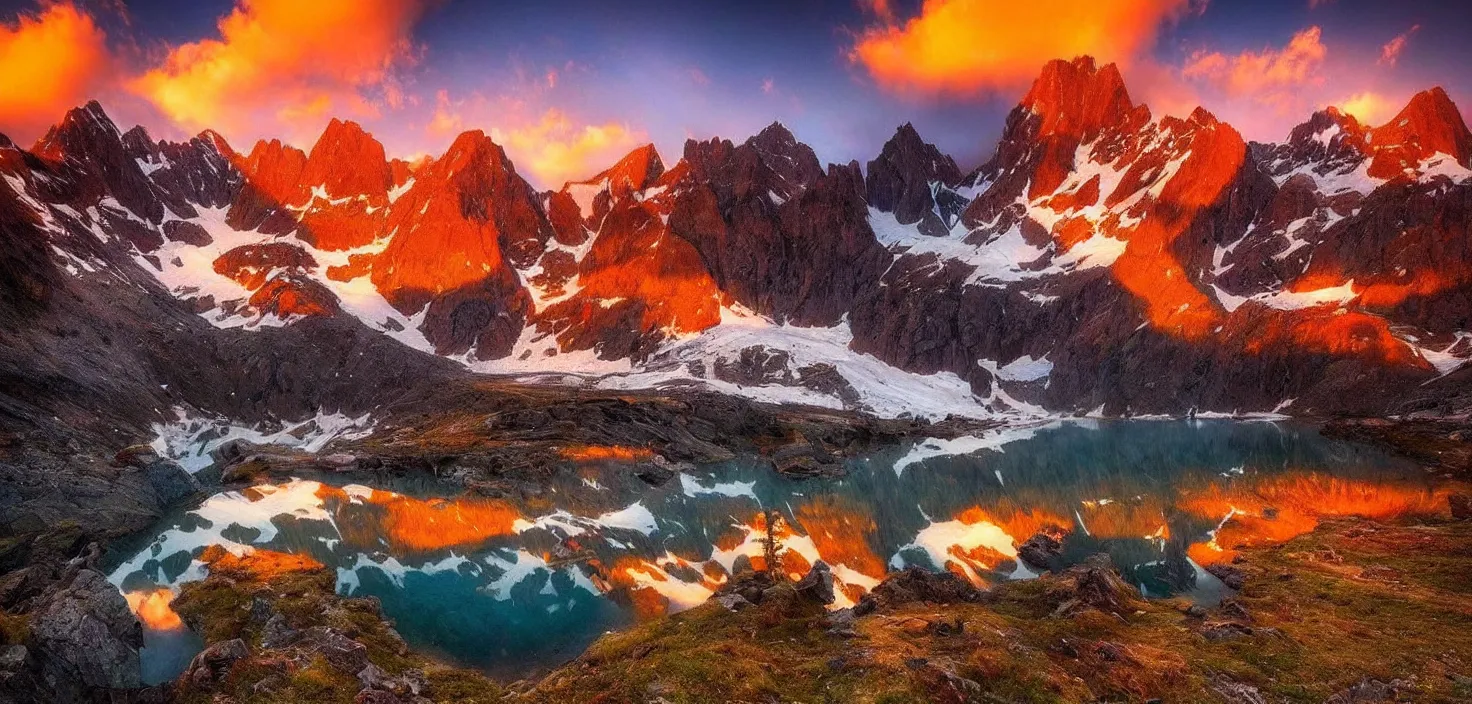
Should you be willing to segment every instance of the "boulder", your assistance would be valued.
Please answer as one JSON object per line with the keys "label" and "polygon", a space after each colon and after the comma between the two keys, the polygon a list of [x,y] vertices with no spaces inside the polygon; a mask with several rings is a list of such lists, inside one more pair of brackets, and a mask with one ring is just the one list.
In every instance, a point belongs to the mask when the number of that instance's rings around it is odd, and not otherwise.
{"label": "boulder", "polygon": [[121,594],[103,575],[93,570],[83,568],[72,579],[38,606],[32,621],[33,635],[43,667],[59,677],[69,677],[87,687],[117,689],[137,688],[142,685],[139,650],[143,643],[141,626]]}
{"label": "boulder", "polygon": [[243,639],[237,638],[212,644],[196,655],[186,670],[185,676],[189,682],[198,687],[208,687],[225,677],[235,662],[249,656],[249,650]]}
{"label": "boulder", "polygon": [[157,497],[161,507],[169,507],[202,491],[199,482],[180,465],[172,460],[161,458],[155,458],[143,467],[144,474]]}
{"label": "boulder", "polygon": [[915,602],[946,604],[980,601],[983,593],[969,582],[950,572],[935,573],[918,567],[910,567],[887,578],[861,599],[855,611],[859,616],[869,613],[879,606],[892,606]]}
{"label": "boulder", "polygon": [[1453,520],[1472,520],[1472,496],[1465,494],[1453,494],[1447,498]]}
{"label": "boulder", "polygon": [[1058,604],[1054,615],[1070,615],[1082,608],[1091,608],[1118,615],[1132,613],[1136,610],[1140,597],[1138,590],[1120,577],[1107,555],[1100,554],[1090,557],[1083,563],[1070,568],[1052,578],[1044,578],[1049,580],[1048,593]]}
{"label": "boulder", "polygon": [[825,562],[818,560],[804,577],[798,581],[795,587],[799,596],[809,601],[825,605],[831,604],[835,601],[834,580],[831,570]]}
{"label": "boulder", "polygon": [[1234,590],[1241,590],[1245,583],[1246,577],[1242,570],[1234,566],[1226,564],[1215,564],[1205,567],[1206,571],[1221,580],[1225,585]]}
{"label": "boulder", "polygon": [[310,653],[321,655],[334,669],[355,676],[370,664],[366,646],[329,627],[316,626],[302,632],[296,646]]}
{"label": "boulder", "polygon": [[1062,554],[1062,543],[1056,536],[1046,533],[1040,533],[1031,537],[1018,548],[1018,558],[1029,566],[1040,569],[1049,569],[1054,559]]}

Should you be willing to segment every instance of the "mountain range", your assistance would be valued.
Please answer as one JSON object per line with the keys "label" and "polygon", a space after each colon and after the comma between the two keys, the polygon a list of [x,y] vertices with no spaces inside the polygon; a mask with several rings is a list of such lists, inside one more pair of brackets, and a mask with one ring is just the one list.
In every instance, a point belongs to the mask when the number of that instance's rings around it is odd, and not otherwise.
{"label": "mountain range", "polygon": [[707,387],[766,401],[846,408],[887,415],[1278,413],[1315,416],[1462,412],[1472,347],[1472,135],[1444,90],[1420,92],[1386,125],[1368,126],[1332,108],[1314,114],[1279,144],[1254,144],[1201,108],[1184,118],[1158,117],[1132,100],[1116,67],[1084,58],[1050,62],[1009,117],[993,157],[969,173],[904,124],[869,163],[828,164],[779,123],[740,143],[689,140],[673,165],[647,145],[589,179],[541,193],[524,179],[501,147],[481,131],[465,132],[440,156],[412,162],[388,158],[381,144],[354,122],[333,120],[308,152],[273,139],[241,152],[209,130],[186,142],[156,141],[141,127],[122,132],[96,102],[74,109],[29,150],[0,137],[0,375],[7,392],[0,414],[46,422],[83,418],[95,434],[191,412],[246,419],[371,407],[385,394],[473,371],[606,389]]}

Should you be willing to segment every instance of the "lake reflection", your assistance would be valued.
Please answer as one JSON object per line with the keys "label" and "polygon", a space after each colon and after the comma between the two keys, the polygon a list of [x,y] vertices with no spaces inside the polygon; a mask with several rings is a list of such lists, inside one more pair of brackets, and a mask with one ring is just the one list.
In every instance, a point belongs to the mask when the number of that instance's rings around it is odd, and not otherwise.
{"label": "lake reflection", "polygon": [[701,603],[734,571],[762,565],[766,510],[777,520],[784,571],[799,577],[818,558],[833,566],[844,607],[894,569],[913,564],[955,572],[980,585],[1034,575],[1016,560],[1018,546],[1040,531],[1064,536],[1057,569],[1103,551],[1150,597],[1182,594],[1211,603],[1226,589],[1202,567],[1231,557],[1239,545],[1285,539],[1309,530],[1323,517],[1351,514],[1384,517],[1437,510],[1446,500],[1427,484],[1421,470],[1373,450],[1323,438],[1314,429],[1287,423],[1183,422],[1068,422],[948,442],[932,441],[894,448],[849,462],[843,479],[795,481],[778,476],[759,461],[738,461],[687,472],[656,488],[636,478],[631,464],[595,460],[559,475],[550,487],[513,500],[478,497],[428,480],[387,479],[340,485],[300,480],[215,495],[203,505],[164,522],[154,539],[114,570],[113,579],[139,608],[149,607],[146,658],[157,680],[177,670],[181,648],[198,647],[167,616],[167,591],[206,574],[197,557],[210,544],[238,552],[261,548],[307,555],[336,570],[341,594],[376,596],[411,646],[512,678],[570,659],[606,630]]}

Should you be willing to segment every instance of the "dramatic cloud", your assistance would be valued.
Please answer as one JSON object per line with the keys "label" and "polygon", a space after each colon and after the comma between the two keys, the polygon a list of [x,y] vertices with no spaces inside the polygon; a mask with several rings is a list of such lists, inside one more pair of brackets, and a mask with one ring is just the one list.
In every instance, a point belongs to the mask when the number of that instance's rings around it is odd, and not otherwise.
{"label": "dramatic cloud", "polygon": [[546,188],[557,188],[567,181],[586,179],[612,164],[635,148],[648,142],[647,135],[622,124],[579,125],[560,109],[549,109],[537,119],[521,125],[490,129],[492,139],[503,146],[519,170],[536,184]]}
{"label": "dramatic cloud", "polygon": [[1368,91],[1355,94],[1337,103],[1337,107],[1343,112],[1353,116],[1362,124],[1372,126],[1379,125],[1394,116],[1400,106],[1380,94]]}
{"label": "dramatic cloud", "polygon": [[463,119],[458,111],[458,107],[451,102],[447,91],[442,89],[437,92],[436,99],[436,108],[427,127],[428,132],[433,136],[440,137],[451,135],[456,135],[463,131]]}
{"label": "dramatic cloud", "polygon": [[326,116],[374,116],[381,106],[399,104],[403,95],[397,83],[395,71],[414,62],[416,53],[409,34],[425,8],[423,2],[394,0],[241,0],[231,13],[218,22],[219,37],[174,47],[163,64],[131,82],[131,88],[151,101],[162,113],[188,129],[215,128],[228,134],[246,132],[254,135],[284,132],[293,137],[316,132]]}
{"label": "dramatic cloud", "polygon": [[1395,66],[1410,37],[1420,29],[1420,25],[1414,25],[1407,31],[1395,37],[1382,47],[1380,63]]}
{"label": "dramatic cloud", "polygon": [[1299,32],[1281,49],[1269,47],[1259,51],[1248,50],[1231,57],[1217,52],[1196,52],[1182,70],[1184,78],[1208,82],[1223,91],[1231,98],[1249,97],[1261,104],[1270,106],[1281,112],[1291,110],[1298,101],[1298,92],[1308,85],[1316,85],[1323,81],[1319,73],[1328,51],[1321,41],[1321,30],[1315,25]]}
{"label": "dramatic cloud", "polygon": [[112,65],[105,34],[90,15],[67,3],[48,4],[39,14],[21,14],[14,24],[0,24],[0,131],[23,143],[37,138],[69,109],[85,102],[110,74]]}
{"label": "dramatic cloud", "polygon": [[862,4],[873,11],[880,23],[861,32],[848,56],[852,62],[865,68],[882,87],[896,93],[966,95],[1015,90],[1031,83],[1047,60],[1089,54],[1103,63],[1115,62],[1127,66],[1153,46],[1159,27],[1204,4],[1194,0],[1034,0],[1030,2],[1010,2],[1003,0],[925,0],[920,16],[896,23],[891,5],[883,0],[866,0]]}

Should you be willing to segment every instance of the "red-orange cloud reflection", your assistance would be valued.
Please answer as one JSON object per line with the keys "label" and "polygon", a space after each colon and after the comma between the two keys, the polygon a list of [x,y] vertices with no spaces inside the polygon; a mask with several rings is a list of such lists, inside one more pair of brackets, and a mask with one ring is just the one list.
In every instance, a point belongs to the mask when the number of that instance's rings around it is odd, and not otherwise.
{"label": "red-orange cloud reflection", "polygon": [[44,9],[38,14],[22,13],[14,24],[0,24],[0,131],[18,141],[27,141],[39,136],[67,110],[89,99],[111,70],[112,59],[106,45],[106,35],[90,15],[69,2],[43,3]]}
{"label": "red-orange cloud reflection", "polygon": [[867,576],[881,580],[887,572],[884,563],[873,550],[870,542],[878,528],[868,509],[851,501],[825,495],[799,507],[796,519],[813,542],[820,557],[830,565],[843,565]]}
{"label": "red-orange cloud reflection", "polygon": [[169,631],[184,628],[180,617],[170,606],[175,598],[174,592],[165,586],[156,589],[126,593],[124,596],[130,608],[147,629],[158,631]]}
{"label": "red-orange cloud reflection", "polygon": [[[477,545],[495,537],[511,535],[521,514],[515,506],[504,500],[465,496],[448,499],[419,499],[374,489],[367,496],[347,494],[344,490],[323,485],[317,491],[319,498],[336,500],[337,525],[344,540],[353,545],[372,545],[383,537],[395,549],[425,551]],[[355,496],[361,504],[354,504]]]}
{"label": "red-orange cloud reflection", "polygon": [[633,462],[651,459],[654,454],[651,449],[616,445],[577,445],[559,448],[559,455],[565,459],[577,462],[613,461]]}
{"label": "red-orange cloud reflection", "polygon": [[848,58],[866,69],[883,88],[899,93],[966,94],[1021,87],[1037,75],[1038,68],[1052,59],[1091,55],[1103,63],[1118,62],[1128,64],[1152,45],[1159,27],[1193,8],[1191,0],[1117,0],[1109,3],[1092,0],[1043,0],[1035,2],[1005,3],[980,0],[926,0],[919,16],[899,24],[886,19],[883,12],[892,9],[888,3],[870,3],[884,21],[860,34]]}
{"label": "red-orange cloud reflection", "polygon": [[1247,484],[1223,485],[1216,483],[1180,500],[1178,508],[1199,518],[1224,522],[1211,542],[1192,544],[1187,554],[1200,565],[1231,561],[1239,547],[1282,542],[1311,531],[1325,518],[1357,516],[1378,520],[1389,520],[1405,516],[1441,514],[1446,504],[1447,490],[1331,477],[1313,473],[1267,477]]}

